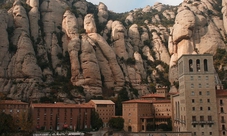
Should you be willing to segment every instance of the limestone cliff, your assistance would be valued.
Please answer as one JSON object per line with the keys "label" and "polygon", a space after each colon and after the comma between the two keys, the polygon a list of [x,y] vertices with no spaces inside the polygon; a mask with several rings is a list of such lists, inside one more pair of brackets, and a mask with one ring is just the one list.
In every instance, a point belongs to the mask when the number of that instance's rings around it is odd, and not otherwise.
{"label": "limestone cliff", "polygon": [[[96,96],[112,97],[122,90],[127,90],[129,98],[135,98],[153,91],[156,85],[168,86],[169,88],[177,82],[177,61],[180,56],[184,54],[202,54],[207,53],[216,54],[217,49],[226,49],[227,20],[226,1],[204,0],[185,0],[178,6],[171,6],[160,3],[146,6],[145,8],[132,10],[129,12],[119,14],[109,11],[105,3],[100,2],[98,6],[84,0],[4,0],[0,7],[0,52],[0,92],[11,98],[27,100],[31,99],[40,100],[80,102],[88,98]],[[226,70],[226,64],[218,62],[220,70]]]}

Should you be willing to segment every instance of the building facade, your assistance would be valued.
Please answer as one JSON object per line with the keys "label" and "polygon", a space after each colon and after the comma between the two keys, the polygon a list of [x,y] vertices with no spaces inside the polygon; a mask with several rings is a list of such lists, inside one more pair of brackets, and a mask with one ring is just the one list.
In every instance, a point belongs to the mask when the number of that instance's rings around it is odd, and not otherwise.
{"label": "building facade", "polygon": [[170,123],[171,118],[172,114],[171,102],[169,96],[168,92],[167,87],[156,86],[156,93],[152,94],[148,94],[144,96],[140,97],[143,99],[148,100],[152,100],[152,106],[154,110],[154,117],[155,127],[153,128],[159,128],[157,127],[161,124],[166,124]]}
{"label": "building facade", "polygon": [[28,112],[29,106],[29,104],[21,101],[19,100],[1,100],[0,103],[0,112],[4,112],[4,113],[12,115],[13,117],[17,117],[18,116],[22,113]]}
{"label": "building facade", "polygon": [[124,120],[124,130],[130,132],[143,132],[147,131],[147,128],[148,124],[153,125],[154,121],[153,122],[154,116],[154,111],[152,105],[152,101],[150,100],[145,100],[136,99],[132,100],[126,101],[122,103],[122,116]]}
{"label": "building facade", "polygon": [[57,130],[70,129],[75,131],[76,130],[87,129],[91,128],[91,114],[94,109],[90,104],[76,104],[56,103],[33,103],[31,105],[33,121],[33,130]]}
{"label": "building facade", "polygon": [[125,121],[124,124],[124,130],[130,132],[141,132],[152,131],[160,129],[162,125],[171,126],[171,117],[172,113],[171,106],[171,102],[168,96],[167,88],[165,87],[160,87],[160,86],[156,88],[156,93],[148,94],[141,97],[141,99],[137,99],[126,101],[122,103],[123,107],[122,109],[123,113],[123,117]]}
{"label": "building facade", "polygon": [[108,125],[109,120],[113,117],[115,116],[115,103],[110,100],[90,100],[88,103],[92,105],[95,109],[95,111],[100,115],[98,116],[102,119],[103,123],[103,127],[107,127]]}
{"label": "building facade", "polygon": [[227,90],[224,90],[220,89],[222,90],[218,90],[216,91],[217,101],[217,106],[218,114],[219,134],[221,136],[226,136],[227,134]]}
{"label": "building facade", "polygon": [[173,114],[172,118],[173,118],[174,131],[182,132],[183,131],[188,131],[192,132],[194,136],[204,136],[202,135],[208,136],[210,135],[217,136],[219,135],[218,128],[218,115],[216,101],[215,80],[215,76],[213,62],[213,55],[183,55],[178,61],[178,73],[179,87],[177,95],[172,96]]}

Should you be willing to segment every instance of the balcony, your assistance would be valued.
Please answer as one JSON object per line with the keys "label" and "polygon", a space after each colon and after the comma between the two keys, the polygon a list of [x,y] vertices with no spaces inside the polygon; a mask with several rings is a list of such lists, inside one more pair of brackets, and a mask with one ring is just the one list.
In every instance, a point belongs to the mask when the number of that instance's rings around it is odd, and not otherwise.
{"label": "balcony", "polygon": [[214,124],[214,121],[207,121],[207,124]]}
{"label": "balcony", "polygon": [[192,121],[193,126],[195,124],[214,124],[214,121]]}
{"label": "balcony", "polygon": [[226,123],[225,120],[221,120],[221,123]]}
{"label": "balcony", "polygon": [[199,124],[199,121],[192,121],[192,124]]}
{"label": "balcony", "polygon": [[208,122],[204,121],[199,121],[200,124],[206,124]]}

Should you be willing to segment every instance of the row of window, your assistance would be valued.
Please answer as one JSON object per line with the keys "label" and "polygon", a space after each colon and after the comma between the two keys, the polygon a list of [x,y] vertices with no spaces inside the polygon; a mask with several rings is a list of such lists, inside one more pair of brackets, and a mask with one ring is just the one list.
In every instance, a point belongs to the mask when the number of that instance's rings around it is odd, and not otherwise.
{"label": "row of window", "polygon": [[102,109],[104,110],[98,109],[97,108],[97,112],[101,111],[100,112],[104,111],[109,112],[107,111],[112,111],[113,113],[113,109],[105,109],[107,110]]}
{"label": "row of window", "polygon": [[[192,81],[193,81],[195,76],[191,76],[190,79]],[[198,80],[201,80],[203,78],[200,76],[198,76]],[[205,80],[208,80],[209,78],[209,76],[205,76]]]}
{"label": "row of window", "polygon": [[[199,116],[199,121],[205,121],[204,116]],[[207,116],[207,120],[210,121],[212,121],[212,116]],[[196,116],[192,116],[192,121],[197,121]]]}
{"label": "row of window", "polygon": [[[18,112],[22,111],[26,112],[26,110],[20,110],[16,109],[15,112],[20,113]],[[10,109],[9,112],[11,113],[15,110]],[[6,112],[5,108],[3,111],[2,109],[2,112]]]}
{"label": "row of window", "polygon": [[[199,99],[199,102],[202,103],[203,103],[203,99]],[[192,99],[192,103],[195,103],[195,99]],[[207,99],[207,103],[210,103],[210,99]]]}
{"label": "row of window", "polygon": [[[214,133],[210,132],[209,131],[209,135],[212,135]],[[197,134],[195,131],[194,134],[193,132],[194,136],[198,135]],[[205,135],[204,132],[201,132],[202,135]]]}
{"label": "row of window", "polygon": [[[210,92],[208,91],[206,91],[206,95],[209,96],[210,94]],[[198,95],[203,95],[203,92],[201,91],[197,92],[200,94]],[[195,94],[194,90],[193,92],[192,90],[191,95],[194,96]]]}
{"label": "row of window", "polygon": [[[197,72],[201,71],[200,60],[198,59],[197,58],[196,63],[195,67],[196,65],[196,70]],[[192,72],[194,71],[193,64],[193,60],[190,59],[189,62],[189,71]],[[208,71],[207,59],[204,59],[203,61],[204,67],[204,71]]]}
{"label": "row of window", "polygon": [[[198,88],[202,88],[202,86],[200,82],[198,85]],[[194,83],[191,83],[191,88],[194,88]],[[206,88],[209,88],[209,83],[206,83]]]}
{"label": "row of window", "polygon": [[[192,107],[192,111],[195,111],[197,109],[194,107]],[[212,109],[209,107],[207,107],[207,110],[210,111]],[[203,107],[198,108],[201,110],[199,111],[203,111]]]}
{"label": "row of window", "polygon": [[[198,126],[199,126],[203,128],[204,126],[204,124],[199,124],[201,125],[195,124],[193,124],[194,129],[195,128]],[[212,127],[212,124],[208,124],[209,127]]]}
{"label": "row of window", "polygon": [[[49,110],[50,110],[50,113],[53,113],[53,110],[52,108],[49,109],[45,108],[44,109],[44,113],[46,113],[48,109]],[[66,113],[70,111],[72,114],[73,110],[73,109],[64,109],[65,114]],[[58,114],[60,111],[59,107],[58,109],[55,109],[54,110],[57,110]],[[43,109],[41,108],[37,108],[37,111],[40,112],[40,109]],[[79,110],[80,113],[81,111],[81,109],[74,109],[75,112],[75,110]],[[85,112],[87,112],[87,109],[85,109]],[[62,110],[61,111],[62,113]]]}

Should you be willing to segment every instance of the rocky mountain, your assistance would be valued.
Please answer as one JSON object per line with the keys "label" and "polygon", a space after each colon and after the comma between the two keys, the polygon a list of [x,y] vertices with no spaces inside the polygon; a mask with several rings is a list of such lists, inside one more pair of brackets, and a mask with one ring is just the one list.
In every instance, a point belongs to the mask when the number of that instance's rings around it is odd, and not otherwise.
{"label": "rocky mountain", "polygon": [[217,72],[221,74],[220,80],[226,85],[227,41],[226,37],[227,33],[227,1],[223,0],[185,0],[178,6],[171,6],[158,3],[154,5],[124,13],[115,13],[109,10],[105,4],[100,2],[98,6],[84,0],[1,0],[0,19],[0,52],[0,92],[9,98],[15,99],[45,101],[59,101],[76,102],[85,101],[85,99],[101,97],[116,97],[120,94],[126,94],[129,99],[135,98],[154,91],[156,86],[167,86],[172,91],[176,90],[177,84],[177,61],[180,56],[184,54],[202,54],[206,53],[213,54],[216,60],[215,65]]}

